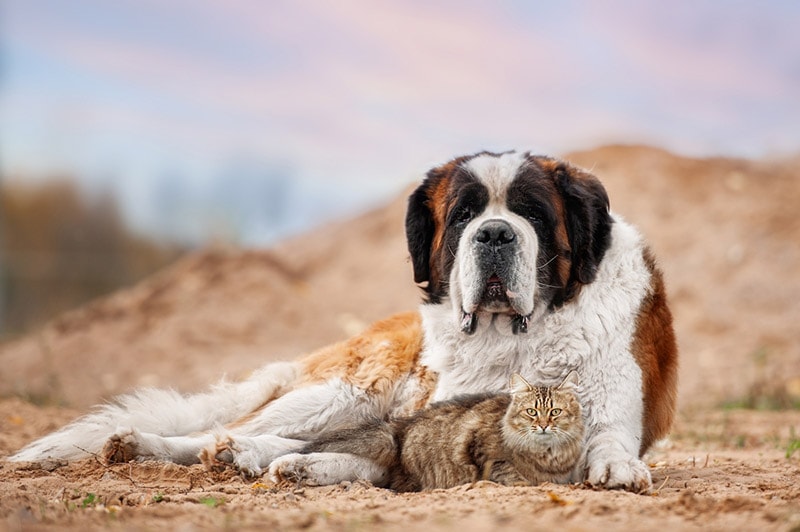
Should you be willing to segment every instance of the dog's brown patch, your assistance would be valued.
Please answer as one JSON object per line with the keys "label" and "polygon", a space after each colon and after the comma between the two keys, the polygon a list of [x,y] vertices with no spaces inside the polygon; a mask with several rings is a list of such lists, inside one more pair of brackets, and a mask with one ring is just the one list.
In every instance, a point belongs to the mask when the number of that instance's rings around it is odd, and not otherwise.
{"label": "dog's brown patch", "polygon": [[640,455],[644,454],[655,441],[667,435],[672,425],[676,407],[677,389],[678,353],[672,322],[672,316],[667,303],[663,277],[650,250],[646,248],[644,256],[648,268],[651,272],[651,292],[644,299],[637,317],[637,325],[632,344],[632,352],[642,371],[644,404],[643,437],[640,448]]}
{"label": "dog's brown patch", "polygon": [[421,319],[418,313],[410,312],[396,315],[378,322],[361,334],[348,340],[322,349],[310,355],[301,361],[302,367],[301,374],[305,377],[301,385],[323,382],[337,377],[372,394],[388,394],[401,378],[417,369],[419,357],[422,350],[422,338]]}
{"label": "dog's brown patch", "polygon": [[[560,252],[556,259],[559,286],[565,286],[569,278],[572,264],[570,258],[571,248],[566,224],[567,216],[563,198],[558,192],[555,186],[548,187],[550,202],[556,212],[557,222],[554,228],[554,234],[556,247]],[[556,162],[548,158],[538,157],[534,159],[551,177],[560,166]]]}
{"label": "dog's brown patch", "polygon": [[435,178],[433,185],[428,190],[428,198],[427,205],[431,212],[435,228],[430,253],[431,262],[430,266],[431,278],[430,282],[434,286],[439,286],[443,279],[441,279],[442,274],[440,260],[443,248],[447,214],[451,206],[449,198],[452,176],[464,159],[462,158],[454,160],[431,171],[429,175]]}

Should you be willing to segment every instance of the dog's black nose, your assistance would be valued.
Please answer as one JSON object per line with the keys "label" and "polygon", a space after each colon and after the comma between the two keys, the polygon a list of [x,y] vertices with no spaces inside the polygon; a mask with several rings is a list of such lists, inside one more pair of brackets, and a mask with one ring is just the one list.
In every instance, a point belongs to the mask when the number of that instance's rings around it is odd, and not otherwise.
{"label": "dog's black nose", "polygon": [[509,224],[502,220],[489,220],[480,226],[475,237],[476,242],[493,247],[497,247],[504,246],[511,243],[515,240],[516,236],[513,230]]}

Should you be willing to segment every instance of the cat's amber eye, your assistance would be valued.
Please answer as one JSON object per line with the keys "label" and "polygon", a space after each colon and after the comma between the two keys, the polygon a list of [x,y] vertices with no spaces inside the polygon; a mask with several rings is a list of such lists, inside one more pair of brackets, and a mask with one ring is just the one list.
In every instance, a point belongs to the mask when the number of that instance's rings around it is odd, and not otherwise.
{"label": "cat's amber eye", "polygon": [[537,414],[535,409],[529,408],[526,411],[527,414],[533,417],[536,417]]}
{"label": "cat's amber eye", "polygon": [[562,413],[562,409],[557,408],[550,410],[550,415],[555,417],[556,416],[560,415]]}

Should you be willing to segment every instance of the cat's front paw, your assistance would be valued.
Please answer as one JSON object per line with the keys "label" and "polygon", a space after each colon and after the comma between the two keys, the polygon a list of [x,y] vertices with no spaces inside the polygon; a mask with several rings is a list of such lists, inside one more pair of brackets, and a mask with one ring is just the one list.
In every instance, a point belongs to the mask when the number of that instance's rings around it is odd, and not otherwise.
{"label": "cat's front paw", "polygon": [[652,486],[651,475],[647,464],[636,458],[620,454],[609,457],[597,457],[589,463],[585,481],[594,486],[609,489],[622,489],[638,493],[647,492]]}

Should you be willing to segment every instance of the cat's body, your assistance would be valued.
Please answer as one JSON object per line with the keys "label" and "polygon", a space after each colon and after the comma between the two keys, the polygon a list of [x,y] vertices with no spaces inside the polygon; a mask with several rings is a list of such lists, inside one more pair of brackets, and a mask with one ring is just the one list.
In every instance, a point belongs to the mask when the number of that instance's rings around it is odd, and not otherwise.
{"label": "cat's body", "polygon": [[299,453],[308,456],[305,460],[295,455],[280,458],[271,465],[270,472],[274,479],[306,480],[307,468],[316,468],[313,477],[320,478],[319,469],[327,464],[332,474],[321,476],[331,483],[349,479],[345,465],[350,460],[370,460],[386,473],[379,478],[369,479],[378,485],[400,491],[417,491],[451,487],[481,480],[489,480],[508,485],[566,481],[581,455],[583,440],[583,425],[580,406],[573,391],[574,379],[569,377],[559,387],[534,387],[516,375],[510,394],[474,395],[434,404],[409,417],[388,421],[377,421],[312,442]]}

